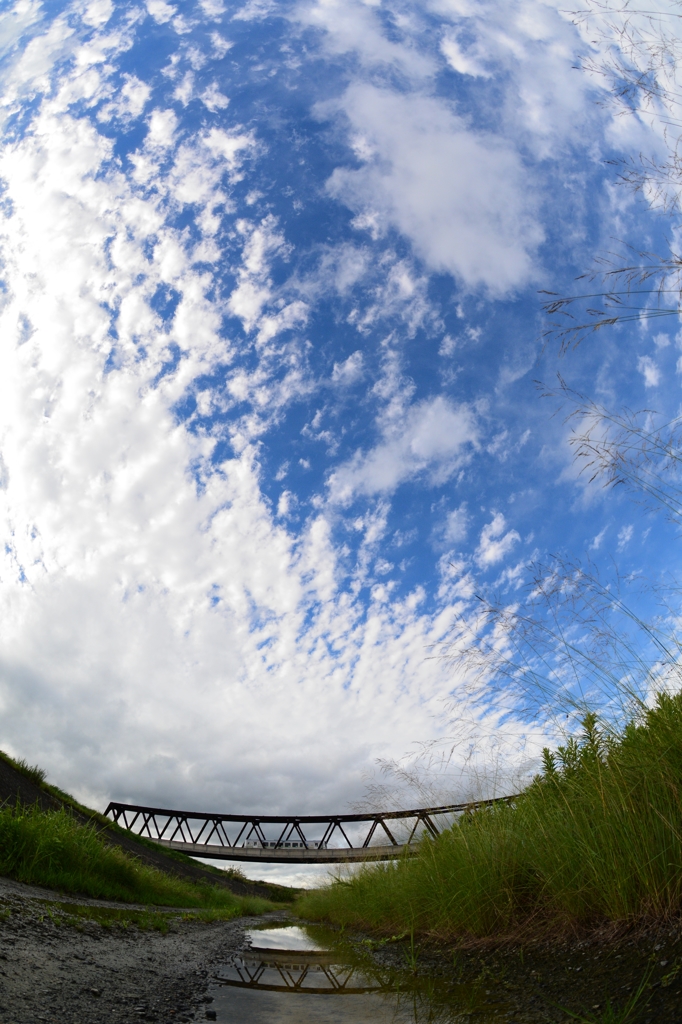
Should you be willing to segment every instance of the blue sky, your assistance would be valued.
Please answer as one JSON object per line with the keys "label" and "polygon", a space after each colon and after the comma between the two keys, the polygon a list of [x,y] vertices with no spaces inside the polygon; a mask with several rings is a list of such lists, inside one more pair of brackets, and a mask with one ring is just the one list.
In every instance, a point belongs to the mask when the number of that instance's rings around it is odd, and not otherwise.
{"label": "blue sky", "polygon": [[[2,11],[0,402],[0,522],[5,544],[0,571],[0,744],[47,767],[51,778],[99,806],[111,798],[229,810],[343,810],[360,798],[377,762],[453,736],[444,700],[464,702],[465,681],[433,653],[459,619],[473,621],[476,591],[495,591],[508,602],[522,600],[525,564],[557,553],[654,573],[671,566],[672,528],[644,518],[628,500],[589,486],[572,465],[565,422],[535,384],[557,377],[610,407],[679,408],[677,318],[593,335],[563,358],[555,338],[543,346],[539,289],[568,293],[599,251],[626,242],[662,252],[677,226],[617,184],[614,158],[667,153],[661,120],[640,111],[622,118],[607,104],[604,79],[575,69],[581,55],[600,59],[617,45],[616,15],[576,24],[553,0],[430,0],[420,5],[383,0],[284,2],[20,2]],[[544,724],[498,718],[494,705],[467,733],[440,790],[475,786],[457,772],[475,737],[478,765],[494,756],[502,781],[538,752]]]}

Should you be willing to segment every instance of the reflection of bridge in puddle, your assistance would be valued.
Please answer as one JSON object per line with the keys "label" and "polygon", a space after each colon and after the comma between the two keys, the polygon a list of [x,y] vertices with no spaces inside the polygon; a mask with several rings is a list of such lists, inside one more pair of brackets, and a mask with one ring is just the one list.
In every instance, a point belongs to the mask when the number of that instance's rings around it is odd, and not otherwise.
{"label": "reflection of bridge in puddle", "polygon": [[320,926],[277,922],[246,930],[246,938],[252,944],[234,955],[216,971],[211,989],[212,1010],[220,1024],[428,1024],[455,1024],[475,1013],[480,1024],[499,1024],[508,1018],[506,1008],[497,1004],[493,993],[485,990],[492,982],[449,985],[428,977],[419,977],[388,964],[380,966],[339,940],[339,935]]}
{"label": "reflection of bridge in puddle", "polygon": [[381,992],[384,988],[379,982],[362,974],[353,965],[340,963],[338,956],[326,952],[277,949],[264,949],[253,947],[233,961],[216,980],[222,985],[238,988],[275,992],[285,992],[318,995],[355,995]]}

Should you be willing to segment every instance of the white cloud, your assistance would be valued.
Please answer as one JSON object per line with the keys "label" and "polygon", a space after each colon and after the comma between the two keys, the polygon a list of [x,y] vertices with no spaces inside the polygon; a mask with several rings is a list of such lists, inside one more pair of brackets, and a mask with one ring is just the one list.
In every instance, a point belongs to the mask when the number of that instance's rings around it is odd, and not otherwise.
{"label": "white cloud", "polygon": [[[356,212],[355,226],[375,238],[394,227],[408,237],[431,270],[451,272],[468,288],[482,287],[499,296],[526,284],[537,276],[536,254],[545,234],[538,218],[543,185],[525,162],[529,153],[546,160],[563,160],[569,146],[584,144],[587,126],[600,116],[592,100],[598,83],[575,73],[576,59],[585,46],[574,24],[545,0],[464,3],[459,0],[432,0],[426,6],[446,28],[435,53],[436,33],[419,11],[388,1],[379,5],[347,0],[317,0],[298,4],[293,15],[301,25],[318,27],[323,51],[353,55],[349,89],[339,102],[318,106],[320,117],[341,110],[350,123],[349,141],[363,168],[337,168],[329,181],[330,192]],[[459,117],[453,105],[434,95],[435,74],[446,65],[481,82],[471,89],[468,117]],[[476,110],[490,127],[488,133],[474,131]],[[493,101],[487,83],[496,79]]]}
{"label": "white cloud", "polygon": [[139,117],[149,99],[151,91],[149,86],[133,75],[124,75],[124,84],[121,90],[119,103],[121,108],[124,112],[132,117]]}
{"label": "white cloud", "polygon": [[307,319],[308,305],[298,298],[288,302],[274,303],[276,296],[270,276],[270,262],[275,255],[287,254],[288,247],[283,235],[278,231],[276,218],[270,214],[256,226],[244,219],[238,221],[236,227],[245,240],[242,263],[237,275],[237,284],[228,301],[229,310],[241,320],[246,331],[250,332],[257,328],[257,345],[264,346],[279,333],[303,325]]}
{"label": "white cloud", "polygon": [[603,540],[608,528],[606,525],[598,534],[594,537],[589,546],[589,550],[594,551],[599,550],[602,544]]}
{"label": "white cloud", "polygon": [[149,121],[149,130],[147,140],[147,144],[152,147],[167,148],[171,146],[173,138],[178,122],[176,114],[171,109],[163,110],[157,110],[152,111]]}
{"label": "white cloud", "polygon": [[276,7],[274,0],[250,0],[232,16],[234,20],[255,21],[266,18]]}
{"label": "white cloud", "polygon": [[347,359],[340,363],[334,363],[332,375],[332,381],[336,384],[347,386],[356,383],[363,375],[363,355],[361,351],[356,351],[350,355]]}
{"label": "white cloud", "polygon": [[11,8],[7,5],[0,15],[0,53],[5,61],[8,54],[20,44],[22,40],[27,40],[35,26],[42,20],[42,14],[40,0],[23,0],[23,2],[15,3]]}
{"label": "white cloud", "polygon": [[[527,173],[513,148],[495,137],[472,131],[440,101],[427,96],[397,93],[368,84],[352,84],[336,106],[347,116],[353,128],[370,140],[378,155],[356,171],[337,167],[327,184],[330,193],[364,216],[375,212],[381,225],[394,226],[411,240],[417,253],[433,270],[448,271],[469,287],[483,286],[497,296],[529,282],[534,274],[534,253],[542,238],[542,231],[534,215]],[[329,105],[318,112],[332,113]]]}
{"label": "white cloud", "polygon": [[213,112],[224,109],[229,105],[229,98],[221,93],[216,82],[212,82],[210,86],[205,89],[201,96],[202,101],[209,111]]}
{"label": "white cloud", "polygon": [[57,18],[48,25],[45,30],[31,38],[16,60],[5,70],[2,103],[7,106],[16,101],[19,95],[49,89],[49,76],[56,61],[64,58],[76,47],[75,30],[69,24],[64,16]]}
{"label": "white cloud", "polygon": [[661,373],[658,365],[650,356],[642,356],[638,358],[638,369],[644,379],[644,384],[646,388],[659,386],[661,378]]}
{"label": "white cloud", "polygon": [[163,24],[171,20],[177,14],[177,9],[163,0],[147,0],[146,4],[147,10],[153,19],[159,24]]}
{"label": "white cloud", "polygon": [[179,82],[174,91],[173,95],[174,99],[180,102],[186,107],[193,97],[194,89],[194,76],[192,72],[188,71]]}
{"label": "white cloud", "polygon": [[377,322],[385,318],[399,318],[412,335],[421,327],[440,324],[429,296],[429,278],[417,271],[412,261],[400,257],[394,252],[385,249],[378,261],[368,246],[341,243],[336,246],[326,246],[322,249],[315,268],[296,280],[296,286],[302,297],[313,300],[333,292],[345,297],[349,295],[354,286],[364,283],[368,290],[368,300],[352,309],[348,319],[362,335],[376,330]]}
{"label": "white cloud", "polygon": [[496,78],[499,86],[495,93],[497,108],[490,114],[499,120],[498,131],[510,139],[521,139],[542,159],[560,159],[566,142],[579,140],[586,127],[596,116],[591,93],[604,84],[575,73],[575,61],[585,45],[575,25],[550,3],[540,0],[509,0],[463,4],[455,0],[433,0],[428,6],[452,23],[452,29],[444,34],[441,50],[449,65],[459,73],[481,79]]}
{"label": "white cloud", "polygon": [[86,7],[82,17],[85,24],[95,27],[99,27],[105,24],[112,16],[114,9],[112,0],[91,0]]}
{"label": "white cloud", "polygon": [[521,538],[517,531],[512,529],[506,532],[506,521],[503,513],[495,513],[491,522],[482,528],[479,544],[475,554],[476,564],[482,569],[486,569],[500,561],[507,556],[515,545]]}
{"label": "white cloud", "polygon": [[467,512],[466,505],[462,504],[456,509],[449,513],[446,519],[444,531],[444,538],[447,543],[452,544],[460,544],[466,537],[468,530],[469,516]]}
{"label": "white cloud", "polygon": [[303,3],[295,8],[294,16],[299,23],[319,29],[323,34],[323,46],[333,54],[346,54],[352,51],[366,68],[394,67],[403,74],[419,79],[435,71],[435,62],[407,41],[401,43],[388,39],[381,23],[379,5],[356,0],[319,0],[319,2]]}
{"label": "white cloud", "polygon": [[456,37],[446,35],[441,44],[441,49],[449,64],[453,69],[461,74],[476,77],[490,77],[490,74],[479,59],[467,49],[463,49]]}
{"label": "white cloud", "polygon": [[246,238],[242,266],[239,272],[238,285],[230,297],[229,306],[232,312],[241,319],[247,331],[251,331],[259,319],[264,305],[269,301],[272,295],[272,287],[269,277],[269,259],[285,247],[285,240],[282,234],[278,232],[276,219],[269,214],[259,225],[255,226],[244,220],[237,222],[237,230]]}
{"label": "white cloud", "polygon": [[222,0],[199,0],[203,12],[209,17],[218,19],[224,13],[226,9]]}
{"label": "white cloud", "polygon": [[296,499],[290,490],[283,491],[278,500],[277,511],[277,515],[280,517],[287,517],[296,503]]}
{"label": "white cloud", "polygon": [[216,157],[220,156],[232,171],[236,171],[247,150],[255,146],[255,140],[252,134],[239,131],[229,132],[219,128],[212,128],[204,138],[204,142],[207,147]]}
{"label": "white cloud", "polygon": [[632,524],[622,526],[618,533],[618,539],[617,550],[622,553],[633,537],[634,528]]}
{"label": "white cloud", "polygon": [[221,58],[231,49],[234,44],[230,41],[221,36],[218,32],[213,32],[211,36],[211,40],[215,54],[220,58]]}
{"label": "white cloud", "polygon": [[438,353],[440,356],[447,357],[452,356],[458,347],[458,339],[448,334],[446,334],[443,338],[439,347]]}
{"label": "white cloud", "polygon": [[391,494],[401,483],[424,474],[434,484],[445,482],[468,459],[478,439],[478,429],[474,412],[465,404],[455,406],[446,398],[440,396],[416,404],[385,424],[381,441],[368,452],[358,452],[353,458],[333,472],[329,480],[329,497],[332,502],[347,503],[358,495]]}
{"label": "white cloud", "polygon": [[[619,148],[629,157],[635,152],[663,164],[676,159],[677,138],[670,131],[670,125],[679,122],[682,110],[678,76],[679,63],[677,57],[682,37],[677,19],[669,18],[670,10],[666,4],[655,0],[644,8],[622,5],[620,9],[609,4],[589,5],[589,16],[580,20],[581,37],[594,48],[597,79],[601,77],[599,67],[602,61],[611,66],[621,59],[632,73],[634,82],[639,80],[647,84],[642,90],[632,89],[622,102],[611,103],[612,116],[607,135],[608,141]],[[668,180],[657,179],[641,189],[643,198],[659,209],[665,204],[679,201],[680,189],[675,175]]]}
{"label": "white cloud", "polygon": [[575,63],[585,44],[573,22],[544,0],[479,0],[475,3],[464,3],[459,0],[429,0],[425,6],[440,22],[443,30],[439,46],[433,26],[414,11],[406,18],[404,6],[388,1],[378,5],[355,2],[319,0],[301,4],[295,10],[296,18],[305,25],[320,28],[324,48],[333,53],[352,53],[365,80],[400,76],[411,88],[431,90],[436,72],[447,65],[459,73],[483,80],[497,78],[494,106],[486,111],[500,135],[515,143],[523,136],[524,148],[532,148],[541,158],[558,159],[565,142],[579,139],[595,116],[591,93],[604,84],[574,73]]}

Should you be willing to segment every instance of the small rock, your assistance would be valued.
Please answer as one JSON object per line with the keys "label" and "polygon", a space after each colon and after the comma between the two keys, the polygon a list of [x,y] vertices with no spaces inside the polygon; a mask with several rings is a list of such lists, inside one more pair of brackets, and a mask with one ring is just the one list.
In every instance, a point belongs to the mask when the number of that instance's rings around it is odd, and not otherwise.
{"label": "small rock", "polygon": [[211,1009],[207,1009],[205,1012],[205,1017],[207,1020],[211,1020],[215,1021],[217,1018],[217,1014],[215,1010]]}

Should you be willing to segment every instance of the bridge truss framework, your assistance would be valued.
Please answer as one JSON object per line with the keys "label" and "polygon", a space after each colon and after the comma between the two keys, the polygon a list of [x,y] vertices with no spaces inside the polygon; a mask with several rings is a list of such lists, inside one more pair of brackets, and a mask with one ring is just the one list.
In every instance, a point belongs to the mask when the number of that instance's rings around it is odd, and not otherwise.
{"label": "bridge truss framework", "polygon": [[[425,834],[435,839],[458,815],[501,802],[510,802],[514,796],[488,800],[398,811],[337,815],[235,815],[172,810],[111,802],[104,813],[121,827],[167,848],[201,858],[238,861],[302,863],[323,863],[391,859],[411,850]],[[323,833],[320,838],[310,840],[310,826],[319,826],[314,831]],[[245,842],[262,844],[245,846]]]}

